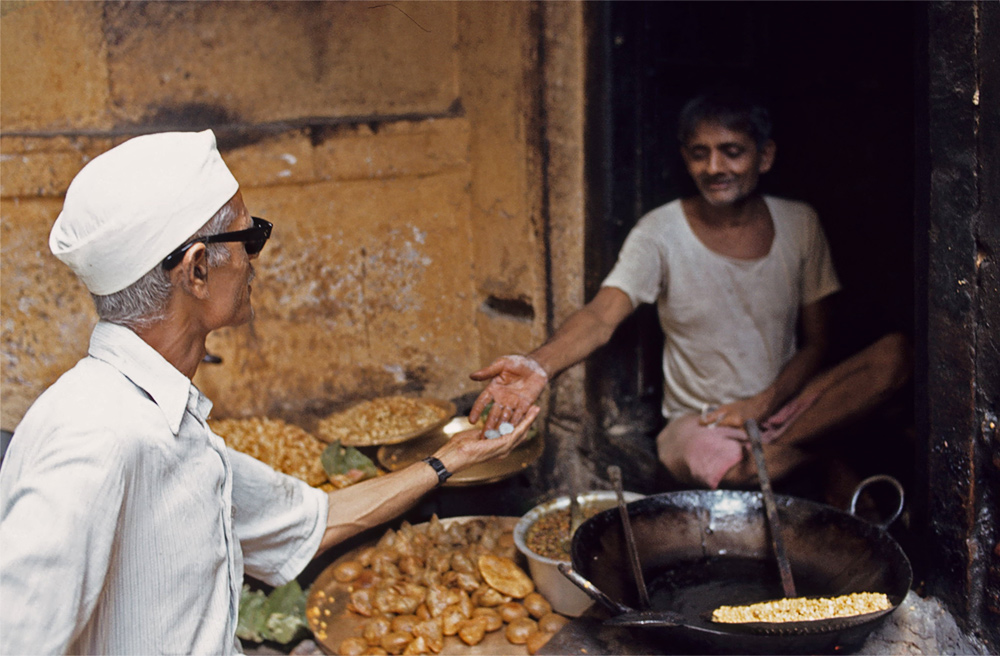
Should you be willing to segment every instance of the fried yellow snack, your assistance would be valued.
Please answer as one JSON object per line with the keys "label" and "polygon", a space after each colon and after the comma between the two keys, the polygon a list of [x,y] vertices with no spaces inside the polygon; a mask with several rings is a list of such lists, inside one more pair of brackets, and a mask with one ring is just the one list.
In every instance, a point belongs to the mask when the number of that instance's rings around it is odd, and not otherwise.
{"label": "fried yellow snack", "polygon": [[487,552],[480,555],[477,562],[483,579],[491,586],[504,594],[520,599],[534,591],[534,584],[531,578],[511,559]]}

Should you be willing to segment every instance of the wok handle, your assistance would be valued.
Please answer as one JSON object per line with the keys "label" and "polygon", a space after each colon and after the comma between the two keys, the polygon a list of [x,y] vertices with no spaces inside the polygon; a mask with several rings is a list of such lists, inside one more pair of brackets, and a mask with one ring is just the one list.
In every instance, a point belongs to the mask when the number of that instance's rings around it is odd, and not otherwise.
{"label": "wok handle", "polygon": [[902,484],[896,479],[889,475],[875,475],[865,479],[858,484],[853,494],[850,502],[849,511],[851,515],[855,515],[857,502],[863,490],[870,485],[877,482],[888,482],[895,488],[898,493],[899,499],[897,507],[893,514],[886,520],[880,523],[875,524],[881,528],[885,529],[900,517],[904,508],[905,500],[904,490]]}
{"label": "wok handle", "polygon": [[636,611],[617,615],[603,622],[607,626],[630,627],[687,627],[687,619],[677,613],[670,611]]}
{"label": "wok handle", "polygon": [[564,562],[558,562],[557,567],[562,574],[574,584],[594,600],[598,602],[614,615],[635,612],[632,608],[613,600],[595,586],[588,580],[577,572],[568,564]]}

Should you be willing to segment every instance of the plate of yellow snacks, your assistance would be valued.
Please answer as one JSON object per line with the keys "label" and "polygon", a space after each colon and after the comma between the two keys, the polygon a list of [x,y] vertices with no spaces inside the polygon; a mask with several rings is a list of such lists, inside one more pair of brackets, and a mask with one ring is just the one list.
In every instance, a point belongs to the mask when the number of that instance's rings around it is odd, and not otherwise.
{"label": "plate of yellow snacks", "polygon": [[328,483],[328,476],[322,465],[321,456],[327,445],[300,427],[276,418],[253,417],[249,418],[232,418],[208,421],[210,428],[226,442],[227,446],[262,461],[278,471],[300,479],[313,486],[320,486]]}
{"label": "plate of yellow snacks", "polygon": [[316,436],[326,442],[337,442],[346,447],[366,447],[401,443],[439,429],[454,417],[456,410],[454,403],[441,399],[395,395],[363,401],[319,420],[316,429]]}

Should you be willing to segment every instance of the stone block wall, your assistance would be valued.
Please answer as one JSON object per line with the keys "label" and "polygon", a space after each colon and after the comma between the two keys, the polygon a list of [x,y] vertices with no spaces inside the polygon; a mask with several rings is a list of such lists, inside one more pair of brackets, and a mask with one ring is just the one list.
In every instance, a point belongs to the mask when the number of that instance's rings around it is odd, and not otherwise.
{"label": "stone block wall", "polygon": [[451,398],[479,391],[466,375],[500,354],[528,349],[545,338],[547,307],[540,120],[539,4],[524,2],[398,2],[380,5],[352,2],[4,2],[0,7],[0,346],[2,357],[0,424],[13,430],[34,398],[85,353],[95,314],[85,288],[48,252],[47,237],[71,178],[91,157],[137,133],[213,128],[252,213],[274,221],[274,235],[257,262],[253,322],[210,335],[209,349],[224,362],[201,367],[195,382],[215,401],[217,417],[261,414],[314,416],[360,398],[401,391]]}

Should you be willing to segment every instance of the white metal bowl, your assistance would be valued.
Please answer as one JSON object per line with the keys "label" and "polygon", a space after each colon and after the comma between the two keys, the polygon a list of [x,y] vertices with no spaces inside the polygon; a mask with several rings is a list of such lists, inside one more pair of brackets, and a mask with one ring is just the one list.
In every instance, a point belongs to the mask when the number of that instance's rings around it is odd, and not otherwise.
{"label": "white metal bowl", "polygon": [[[525,539],[528,529],[539,519],[549,513],[568,508],[570,504],[570,496],[561,496],[539,505],[521,517],[514,529],[514,538],[517,549],[527,558],[531,576],[539,592],[549,601],[556,612],[571,617],[578,617],[589,608],[594,601],[570,581],[559,571],[557,566],[560,561],[536,554],[527,547]],[[611,508],[616,507],[617,499],[615,491],[599,490],[578,494],[578,501],[582,507],[596,503]],[[626,503],[643,498],[641,494],[625,491],[623,496]]]}

